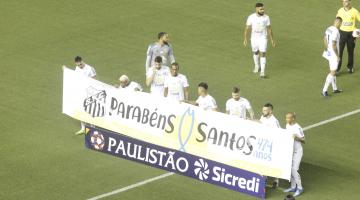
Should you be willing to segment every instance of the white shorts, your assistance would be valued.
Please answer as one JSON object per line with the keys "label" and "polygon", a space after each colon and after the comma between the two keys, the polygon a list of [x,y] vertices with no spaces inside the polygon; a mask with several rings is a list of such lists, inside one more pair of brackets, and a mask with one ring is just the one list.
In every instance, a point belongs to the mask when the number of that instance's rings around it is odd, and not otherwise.
{"label": "white shorts", "polygon": [[329,59],[329,66],[331,71],[337,70],[338,66],[338,61],[336,56],[335,53],[331,53],[331,55]]}
{"label": "white shorts", "polygon": [[258,51],[262,52],[266,52],[267,48],[267,38],[265,37],[252,37],[251,40],[252,51],[254,52],[258,52]]}

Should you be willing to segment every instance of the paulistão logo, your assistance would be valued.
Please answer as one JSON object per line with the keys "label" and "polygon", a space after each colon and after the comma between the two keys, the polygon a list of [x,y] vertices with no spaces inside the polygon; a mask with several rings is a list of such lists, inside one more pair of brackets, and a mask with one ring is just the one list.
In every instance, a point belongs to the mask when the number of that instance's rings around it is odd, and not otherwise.
{"label": "paulist\u00e3o logo", "polygon": [[103,117],[105,114],[105,108],[106,96],[106,91],[104,90],[98,90],[92,87],[88,87],[86,91],[87,93],[87,97],[84,101],[83,107],[84,105],[84,110],[88,113],[93,117]]}
{"label": "paulist\u00e3o logo", "polygon": [[105,144],[105,140],[103,135],[97,131],[94,131],[91,136],[90,140],[92,145],[94,148],[94,149],[98,150],[102,150],[103,149]]}
{"label": "paulist\u00e3o logo", "polygon": [[201,180],[207,180],[210,172],[209,167],[207,162],[202,159],[198,159],[200,160],[195,161],[194,166],[195,166],[194,171],[195,175]]}

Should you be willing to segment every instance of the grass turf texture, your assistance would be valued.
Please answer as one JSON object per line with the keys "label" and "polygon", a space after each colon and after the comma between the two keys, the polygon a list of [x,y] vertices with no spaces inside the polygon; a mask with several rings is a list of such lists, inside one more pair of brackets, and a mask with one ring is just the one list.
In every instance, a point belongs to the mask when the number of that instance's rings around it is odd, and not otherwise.
{"label": "grass turf texture", "polygon": [[[0,42],[1,68],[0,124],[1,130],[0,161],[0,199],[84,199],[117,189],[165,173],[163,171],[132,162],[93,152],[83,148],[83,137],[76,137],[72,134],[79,129],[79,123],[61,114],[62,73],[61,64],[73,66],[73,56],[79,55],[96,68],[99,80],[113,84],[121,74],[126,73],[134,80],[144,85],[144,64],[147,45],[154,40],[159,31],[169,31],[181,73],[187,75],[191,86],[191,98],[196,99],[196,84],[201,81],[207,81],[210,86],[210,92],[216,99],[222,111],[234,85],[240,86],[244,97],[248,97],[259,118],[261,106],[268,101],[274,103],[276,115],[283,125],[284,114],[288,111],[296,111],[300,125],[305,126],[359,108],[360,94],[359,71],[352,75],[342,74],[338,79],[338,86],[344,89],[344,93],[324,100],[319,94],[328,70],[326,61],[321,56],[323,46],[322,39],[325,28],[331,24],[341,3],[329,0],[323,1],[265,1],[266,11],[270,16],[277,43],[276,49],[269,47],[267,69],[268,79],[261,79],[252,73],[253,63],[250,48],[244,48],[242,44],[243,27],[247,16],[254,11],[254,1],[196,1],[163,1],[157,0],[132,1],[128,0],[114,1],[55,1],[35,0],[31,1],[3,1],[0,9],[1,17]],[[359,154],[358,125],[360,121],[359,114],[308,131],[301,171],[305,192],[301,199],[354,199],[359,185]],[[114,199],[254,199],[248,196],[184,177],[176,175],[108,198]],[[278,190],[268,193],[268,199],[280,199],[285,195]],[[355,67],[359,66],[359,48],[356,48]],[[353,2],[355,7],[360,7],[357,2]],[[282,186],[288,186],[284,180]]]}

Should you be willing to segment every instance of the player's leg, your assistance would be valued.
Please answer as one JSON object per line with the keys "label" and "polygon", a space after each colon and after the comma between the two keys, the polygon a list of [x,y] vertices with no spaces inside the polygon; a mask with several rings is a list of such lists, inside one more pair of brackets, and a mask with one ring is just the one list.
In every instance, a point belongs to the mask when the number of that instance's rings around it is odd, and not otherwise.
{"label": "player's leg", "polygon": [[331,76],[331,83],[333,91],[333,93],[340,93],[343,91],[339,89],[338,88],[336,82],[336,71],[338,64],[338,62],[336,58],[334,58],[329,61],[330,67],[330,71],[329,75]]}
{"label": "player's leg", "polygon": [[253,55],[254,64],[254,68],[253,72],[256,73],[258,73],[260,67],[259,60],[259,42],[257,38],[251,38],[251,44]]}
{"label": "player's leg", "polygon": [[302,149],[301,151],[294,152],[294,156],[293,158],[294,160],[292,168],[292,174],[293,174],[296,185],[296,192],[294,193],[294,197],[296,197],[300,195],[304,190],[302,185],[301,178],[300,174],[298,172],[299,168],[303,153]]}
{"label": "player's leg", "polygon": [[340,59],[338,64],[337,71],[339,72],[341,68],[344,48],[346,43],[346,32],[344,32],[340,30],[340,34],[339,49],[339,55]]}
{"label": "player's leg", "polygon": [[263,77],[264,79],[265,75],[266,59],[267,42],[267,41],[268,40],[263,38],[259,40],[259,44],[260,58],[260,64],[261,70],[260,77]]}
{"label": "player's leg", "polygon": [[349,34],[347,40],[346,47],[347,45],[348,57],[348,62],[347,66],[348,70],[349,73],[353,73],[354,69],[353,71],[354,56],[355,42],[355,38],[351,35],[353,34]]}
{"label": "player's leg", "polygon": [[285,193],[292,192],[296,192],[297,189],[296,184],[296,180],[295,176],[297,172],[297,170],[295,174],[294,171],[295,173],[294,167],[298,166],[297,161],[299,159],[296,159],[296,152],[294,152],[293,157],[292,164],[291,177],[290,182],[290,186],[289,188],[284,190]]}
{"label": "player's leg", "polygon": [[81,128],[77,133],[76,131],[75,135],[80,135],[85,134],[85,123],[83,122],[81,122]]}

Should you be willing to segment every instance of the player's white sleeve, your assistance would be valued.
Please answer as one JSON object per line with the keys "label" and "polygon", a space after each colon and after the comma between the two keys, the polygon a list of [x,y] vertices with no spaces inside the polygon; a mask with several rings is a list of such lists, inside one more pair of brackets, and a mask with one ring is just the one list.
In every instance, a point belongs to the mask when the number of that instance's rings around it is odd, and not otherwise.
{"label": "player's white sleeve", "polygon": [[251,14],[247,19],[246,24],[247,26],[251,26],[252,23],[251,18]]}
{"label": "player's white sleeve", "polygon": [[189,87],[189,84],[186,76],[183,76],[183,86],[184,88]]}
{"label": "player's white sleeve", "polygon": [[147,69],[151,67],[151,63],[152,55],[153,54],[152,51],[152,45],[149,45],[148,50],[147,48],[147,53],[145,67]]}
{"label": "player's white sleeve", "polygon": [[211,99],[212,104],[211,107],[212,109],[216,109],[217,107],[217,106],[216,102],[214,98]]}
{"label": "player's white sleeve", "polygon": [[250,102],[247,100],[246,99],[245,106],[247,110],[252,109]]}
{"label": "player's white sleeve", "polygon": [[270,23],[270,19],[268,15],[267,19],[267,23],[266,26],[270,26],[271,24]]}
{"label": "player's white sleeve", "polygon": [[226,111],[229,112],[230,112],[230,105],[228,104],[230,104],[228,100],[226,103]]}
{"label": "player's white sleeve", "polygon": [[96,76],[96,72],[94,68],[92,67],[90,67],[90,75],[89,73],[90,77],[92,77]]}

